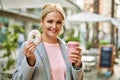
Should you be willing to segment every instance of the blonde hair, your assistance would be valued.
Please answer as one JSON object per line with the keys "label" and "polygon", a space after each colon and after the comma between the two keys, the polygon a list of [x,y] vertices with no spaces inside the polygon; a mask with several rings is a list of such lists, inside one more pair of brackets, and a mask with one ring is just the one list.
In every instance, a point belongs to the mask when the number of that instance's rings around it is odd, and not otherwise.
{"label": "blonde hair", "polygon": [[63,9],[60,5],[60,4],[47,3],[47,4],[43,6],[41,15],[41,19],[44,19],[47,14],[54,11],[59,11],[63,17],[64,20],[65,18],[65,13]]}

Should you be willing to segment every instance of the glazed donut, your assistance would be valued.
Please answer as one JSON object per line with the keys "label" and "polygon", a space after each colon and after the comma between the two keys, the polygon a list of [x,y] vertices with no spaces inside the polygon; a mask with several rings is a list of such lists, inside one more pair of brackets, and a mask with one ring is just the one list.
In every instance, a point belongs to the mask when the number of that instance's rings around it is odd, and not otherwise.
{"label": "glazed donut", "polygon": [[41,33],[37,30],[33,30],[29,32],[28,36],[28,40],[33,40],[36,45],[41,41]]}

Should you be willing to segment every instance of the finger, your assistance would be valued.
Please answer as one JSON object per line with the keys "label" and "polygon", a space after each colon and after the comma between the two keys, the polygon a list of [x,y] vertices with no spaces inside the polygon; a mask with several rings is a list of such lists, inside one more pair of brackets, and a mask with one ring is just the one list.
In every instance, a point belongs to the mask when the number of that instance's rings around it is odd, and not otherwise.
{"label": "finger", "polygon": [[71,54],[70,57],[73,58],[79,58],[82,57],[78,54]]}
{"label": "finger", "polygon": [[29,47],[25,47],[24,50],[25,55],[30,55],[32,52],[33,54],[33,52],[35,48],[35,44],[32,43]]}
{"label": "finger", "polygon": [[34,50],[34,47],[36,46],[32,46],[27,50],[25,51],[27,52],[24,54],[29,55],[33,54]]}
{"label": "finger", "polygon": [[81,58],[71,58],[71,61],[76,64],[77,63],[81,63]]}
{"label": "finger", "polygon": [[78,57],[82,55],[78,52],[80,51],[73,51],[73,53],[72,51],[70,56]]}
{"label": "finger", "polygon": [[33,53],[35,49],[35,45],[34,45],[30,47],[29,50],[32,54]]}
{"label": "finger", "polygon": [[72,62],[76,63],[79,59],[81,62],[81,55],[79,54],[80,55],[73,54],[68,57],[72,60]]}
{"label": "finger", "polygon": [[79,47],[78,47],[75,49],[79,51],[80,54],[82,51],[83,50]]}
{"label": "finger", "polygon": [[27,43],[25,47],[28,49],[30,48],[30,47],[35,45],[33,41],[32,41],[28,43]]}
{"label": "finger", "polygon": [[31,50],[32,47],[35,47],[35,44],[33,43],[31,43],[25,46],[25,50]]}
{"label": "finger", "polygon": [[75,58],[72,58],[70,59],[72,63],[77,63],[79,61]]}
{"label": "finger", "polygon": [[71,58],[74,58],[79,59],[83,56],[82,55],[76,52],[72,52],[74,53],[70,53],[72,54],[68,56]]}
{"label": "finger", "polygon": [[70,58],[73,60],[78,61],[76,60],[81,60],[81,57],[79,56],[71,56]]}

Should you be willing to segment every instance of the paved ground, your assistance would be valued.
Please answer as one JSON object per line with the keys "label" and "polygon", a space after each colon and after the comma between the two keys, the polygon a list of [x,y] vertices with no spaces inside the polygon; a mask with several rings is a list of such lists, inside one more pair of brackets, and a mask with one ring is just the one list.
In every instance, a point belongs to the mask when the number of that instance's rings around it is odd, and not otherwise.
{"label": "paved ground", "polygon": [[93,67],[91,71],[87,72],[84,72],[84,79],[82,80],[120,80],[120,58],[116,59],[116,60],[118,64],[115,64],[114,67],[114,74],[110,76],[106,76],[105,73],[107,72],[103,69],[101,73],[99,74],[98,76],[96,67]]}

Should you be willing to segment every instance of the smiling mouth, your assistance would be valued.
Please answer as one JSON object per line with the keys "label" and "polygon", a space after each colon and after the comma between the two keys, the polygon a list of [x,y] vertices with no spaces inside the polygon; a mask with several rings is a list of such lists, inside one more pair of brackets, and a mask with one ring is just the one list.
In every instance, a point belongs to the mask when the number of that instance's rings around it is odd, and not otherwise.
{"label": "smiling mouth", "polygon": [[58,32],[58,30],[54,30],[50,29],[51,32],[54,33]]}

